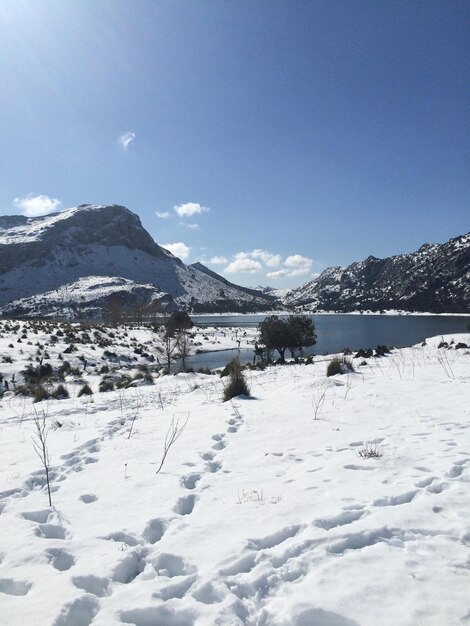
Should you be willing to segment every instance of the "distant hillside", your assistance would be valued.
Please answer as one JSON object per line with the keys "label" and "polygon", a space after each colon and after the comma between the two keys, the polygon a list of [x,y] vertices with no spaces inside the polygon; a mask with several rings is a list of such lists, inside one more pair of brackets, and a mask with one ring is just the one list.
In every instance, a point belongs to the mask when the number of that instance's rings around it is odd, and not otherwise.
{"label": "distant hillside", "polygon": [[328,310],[345,312],[360,310],[377,310],[400,309],[409,311],[428,312],[470,313],[470,233],[441,244],[425,244],[416,252],[381,259],[371,256],[361,262],[353,263],[346,268],[336,267],[328,268],[317,278],[303,286],[290,291],[283,301],[288,305],[301,306],[314,310]]}
{"label": "distant hillside", "polygon": [[[196,312],[241,311],[254,311],[265,310],[271,306],[272,298],[259,292],[234,285],[209,270],[187,265],[157,244],[143,227],[138,216],[124,207],[116,205],[81,205],[81,206],[45,216],[32,218],[17,216],[0,217],[0,311],[4,314],[34,315],[47,309],[69,311],[73,308],[102,306],[102,293],[99,288],[113,278],[123,279],[123,282],[114,284],[113,294],[127,304],[142,300],[147,304],[160,299],[167,293],[166,305],[184,307]],[[95,288],[98,302],[88,298]],[[86,289],[81,281],[87,277]]]}

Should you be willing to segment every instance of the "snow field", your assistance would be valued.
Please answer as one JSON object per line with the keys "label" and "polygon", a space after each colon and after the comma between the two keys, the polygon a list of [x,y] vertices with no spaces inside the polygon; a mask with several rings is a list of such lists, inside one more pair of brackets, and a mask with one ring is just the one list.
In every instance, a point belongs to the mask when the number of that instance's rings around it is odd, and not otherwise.
{"label": "snow field", "polygon": [[[466,623],[470,615],[470,501],[467,490],[470,477],[469,350],[438,349],[439,337],[422,346],[398,350],[381,359],[355,360],[355,372],[326,378],[327,357],[317,357],[312,365],[295,364],[246,373],[252,396],[222,403],[223,378],[200,374],[182,374],[157,378],[156,383],[98,394],[98,374],[84,373],[95,394],[76,398],[77,382],[67,380],[72,397],[33,404],[30,399],[5,393],[0,408],[0,621],[8,625],[69,626],[132,624],[139,626],[353,626],[398,625],[449,626]],[[47,416],[53,506],[48,508],[44,472],[31,444],[34,411]],[[188,424],[169,452],[161,473],[155,475],[171,420]],[[2,372],[28,361],[25,342],[17,346],[13,363],[0,364]],[[377,451],[377,459],[359,456],[365,447]],[[3,331],[2,355],[13,338]],[[137,331],[128,331],[142,344],[147,339]],[[95,358],[102,353],[77,344]],[[470,344],[470,334],[452,338]]]}

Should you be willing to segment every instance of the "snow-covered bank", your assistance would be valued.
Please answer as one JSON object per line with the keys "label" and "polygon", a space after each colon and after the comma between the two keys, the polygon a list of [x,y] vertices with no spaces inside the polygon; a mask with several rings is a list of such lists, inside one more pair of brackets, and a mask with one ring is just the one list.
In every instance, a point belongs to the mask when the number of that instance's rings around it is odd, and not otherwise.
{"label": "snow-covered bank", "polygon": [[[466,623],[470,614],[470,497],[470,413],[468,402],[470,350],[454,346],[470,342],[470,334],[443,337],[450,348],[437,348],[443,338],[428,339],[427,345],[397,350],[382,359],[355,360],[355,372],[326,379],[324,356],[309,365],[293,365],[246,372],[253,398],[221,403],[223,381],[217,376],[189,374],[158,378],[155,384],[98,393],[99,375],[90,370],[66,377],[70,398],[32,404],[30,399],[6,393],[0,406],[0,622],[13,626],[28,624],[42,626],[135,624],[139,626],[377,626],[449,626]],[[35,412],[52,426],[48,436],[52,474],[52,508],[48,508],[44,474],[31,442]],[[17,360],[0,365],[0,370],[27,362],[36,342],[45,343],[29,332],[21,343],[3,330],[2,354]],[[156,475],[170,423],[188,425],[170,451],[161,472]],[[94,395],[76,397],[83,379],[89,381]],[[107,350],[134,356],[132,341],[129,347],[110,345]],[[76,344],[89,360],[102,348]],[[377,458],[362,458],[369,450]]]}

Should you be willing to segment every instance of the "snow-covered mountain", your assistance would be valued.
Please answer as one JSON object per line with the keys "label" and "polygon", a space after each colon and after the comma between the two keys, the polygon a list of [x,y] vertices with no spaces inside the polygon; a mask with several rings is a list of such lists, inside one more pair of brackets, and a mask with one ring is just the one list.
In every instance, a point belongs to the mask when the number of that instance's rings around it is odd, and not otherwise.
{"label": "snow-covered mountain", "polygon": [[344,311],[397,309],[415,311],[469,313],[470,309],[470,232],[441,244],[425,244],[416,252],[381,259],[371,256],[361,262],[355,262],[345,268],[339,267],[328,268],[317,278],[303,286],[290,291],[284,299],[285,304],[305,307],[311,309]]}
{"label": "snow-covered mountain", "polygon": [[233,285],[213,272],[202,270],[198,265],[188,266],[157,244],[143,227],[138,216],[120,205],[83,205],[60,212],[41,217],[10,216],[0,217],[0,312],[21,315],[47,314],[51,312],[67,314],[73,309],[101,307],[103,299],[112,295],[129,305],[138,300],[146,304],[161,300],[166,293],[166,304],[188,307],[191,311],[243,311],[262,310],[270,307],[272,298],[261,293]]}

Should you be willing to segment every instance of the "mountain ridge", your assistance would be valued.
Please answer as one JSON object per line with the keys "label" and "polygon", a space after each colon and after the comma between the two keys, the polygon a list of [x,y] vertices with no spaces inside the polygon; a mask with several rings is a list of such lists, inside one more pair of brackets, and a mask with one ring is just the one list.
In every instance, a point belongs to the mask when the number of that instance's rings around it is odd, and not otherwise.
{"label": "mountain ridge", "polygon": [[[81,205],[70,209],[40,217],[6,216],[0,219],[0,311],[5,314],[17,310],[25,314],[35,309],[34,298],[39,295],[50,294],[65,286],[73,286],[64,293],[80,293],[75,283],[87,277],[122,278],[133,282],[132,290],[137,293],[139,284],[152,300],[148,285],[154,285],[154,296],[168,294],[173,306],[199,312],[263,310],[270,307],[272,301],[260,292],[248,294],[246,290],[226,281],[214,273],[210,275],[196,268],[187,266],[170,252],[158,245],[143,227],[138,216],[125,207],[118,205]],[[61,302],[56,302],[53,309],[60,309]]]}
{"label": "mountain ridge", "polygon": [[423,244],[417,251],[380,259],[371,255],[362,261],[352,263],[346,267],[327,267],[318,277],[302,286],[290,291],[283,300],[286,305],[301,307],[313,310],[327,310],[345,312],[361,310],[384,310],[397,309],[416,312],[455,313],[468,313],[470,309],[470,233],[453,238],[442,244]]}

